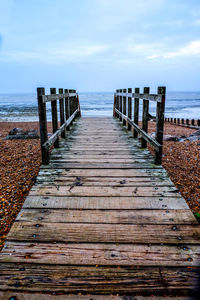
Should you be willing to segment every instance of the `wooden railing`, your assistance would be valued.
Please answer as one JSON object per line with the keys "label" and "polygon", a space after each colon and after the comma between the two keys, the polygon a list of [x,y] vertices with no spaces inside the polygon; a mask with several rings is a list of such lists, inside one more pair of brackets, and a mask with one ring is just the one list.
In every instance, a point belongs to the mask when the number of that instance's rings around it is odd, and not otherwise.
{"label": "wooden railing", "polygon": [[196,120],[193,119],[189,120],[191,119],[177,118],[171,118],[167,117],[169,118],[165,118],[165,122],[172,123],[178,125],[184,126],[185,127],[196,128],[200,127],[200,119]]}
{"label": "wooden railing", "polygon": [[[155,164],[157,165],[161,164],[162,158],[163,131],[164,127],[164,116],[166,93],[166,87],[158,87],[157,94],[150,94],[150,88],[145,86],[143,93],[140,93],[139,88],[135,88],[135,92],[133,94],[131,88],[127,89],[123,89],[117,90],[114,96],[114,103],[113,116],[119,118],[119,120],[123,122],[123,125],[127,126],[128,131],[133,129],[133,137],[138,138],[139,133],[141,137],[141,147],[146,148],[148,143],[152,146],[155,151]],[[155,118],[156,122],[156,126],[155,139],[148,134],[148,121]],[[157,103],[156,118],[149,114],[149,101],[153,101]],[[143,101],[142,124],[142,128],[139,127],[139,100],[142,99]],[[132,118],[132,100],[134,100],[134,104],[133,119]]]}
{"label": "wooden railing", "polygon": [[[53,144],[55,148],[59,148],[59,136],[65,139],[66,135],[66,131],[69,131],[72,124],[74,120],[77,116],[81,116],[78,93],[77,95],[76,90],[60,89],[58,94],[56,94],[56,89],[51,87],[50,91],[50,95],[45,95],[45,88],[37,88],[38,107],[40,130],[41,153],[42,155],[42,164],[49,164],[49,149]],[[53,135],[48,139],[47,123],[46,108],[46,102],[51,102],[52,123]],[[60,116],[60,128],[58,124],[57,100],[59,100]]]}

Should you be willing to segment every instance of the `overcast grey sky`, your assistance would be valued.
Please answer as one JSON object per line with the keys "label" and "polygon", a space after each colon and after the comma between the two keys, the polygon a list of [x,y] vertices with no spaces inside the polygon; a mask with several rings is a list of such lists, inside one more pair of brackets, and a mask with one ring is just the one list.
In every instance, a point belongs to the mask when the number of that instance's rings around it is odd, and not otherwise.
{"label": "overcast grey sky", "polygon": [[0,0],[0,93],[9,92],[34,92],[37,86],[52,87],[75,88],[80,91],[112,91],[117,88],[150,86],[155,89],[159,85],[166,85],[168,90],[200,90],[200,1],[193,0],[61,0]]}

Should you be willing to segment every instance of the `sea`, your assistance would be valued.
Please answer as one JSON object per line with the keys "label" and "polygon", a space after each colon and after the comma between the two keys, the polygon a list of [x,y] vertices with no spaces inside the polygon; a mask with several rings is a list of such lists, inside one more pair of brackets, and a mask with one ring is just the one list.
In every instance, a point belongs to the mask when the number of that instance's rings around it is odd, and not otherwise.
{"label": "sea", "polygon": [[[25,122],[38,121],[37,99],[35,93],[25,94],[21,93],[19,94],[0,94],[0,121],[15,122]],[[165,117],[180,118],[196,119],[200,119],[200,92],[168,92],[166,98]],[[112,92],[80,92],[79,95],[82,116],[89,117],[112,117],[114,96]],[[156,114],[156,103],[150,102],[150,112],[154,117]],[[47,119],[51,121],[51,110],[50,103],[47,103]],[[141,120],[142,108],[142,101],[140,101],[140,118]]]}

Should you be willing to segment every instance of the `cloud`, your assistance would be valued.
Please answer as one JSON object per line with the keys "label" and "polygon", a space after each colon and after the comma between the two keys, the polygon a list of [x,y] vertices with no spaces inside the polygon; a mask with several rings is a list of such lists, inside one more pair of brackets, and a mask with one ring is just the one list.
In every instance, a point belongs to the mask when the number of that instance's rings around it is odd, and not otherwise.
{"label": "cloud", "polygon": [[200,19],[196,19],[198,20],[195,20],[193,24],[196,26],[200,26]]}
{"label": "cloud", "polygon": [[88,58],[98,56],[106,51],[111,47],[108,45],[103,45],[97,44],[91,45],[79,45],[77,44],[72,46],[68,47],[62,45],[57,48],[51,49],[52,50],[46,49],[42,49],[39,51],[12,51],[2,52],[0,58],[1,61],[12,62],[17,62],[38,61],[49,64],[77,62],[78,61],[83,61]]}
{"label": "cloud", "polygon": [[178,57],[187,56],[191,56],[200,55],[200,40],[196,40],[191,42],[185,46],[175,51],[167,52],[158,54],[154,54],[146,57],[148,59],[155,59],[159,58],[168,59]]}

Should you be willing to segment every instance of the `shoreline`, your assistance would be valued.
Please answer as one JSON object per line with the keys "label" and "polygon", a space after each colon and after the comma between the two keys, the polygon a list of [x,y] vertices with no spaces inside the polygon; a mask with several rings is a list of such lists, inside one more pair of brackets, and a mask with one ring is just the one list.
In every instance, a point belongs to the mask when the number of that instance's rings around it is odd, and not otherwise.
{"label": "shoreline", "polygon": [[[11,226],[22,207],[23,203],[35,181],[37,175],[41,164],[40,145],[40,139],[24,140],[4,140],[5,137],[13,127],[19,127],[25,130],[32,129],[39,130],[39,122],[0,122],[0,171],[1,175],[0,198],[0,250],[3,245]],[[198,165],[200,154],[200,141],[196,142],[184,141],[186,142],[172,142],[166,141],[163,146],[163,166],[167,171],[171,179],[177,188],[179,192],[185,199],[193,213],[200,213],[200,169]],[[165,123],[165,134],[181,136],[188,136],[197,130]],[[155,127],[155,122],[149,122],[149,133],[153,132]],[[50,121],[48,124],[48,132],[50,133],[52,130]]]}

